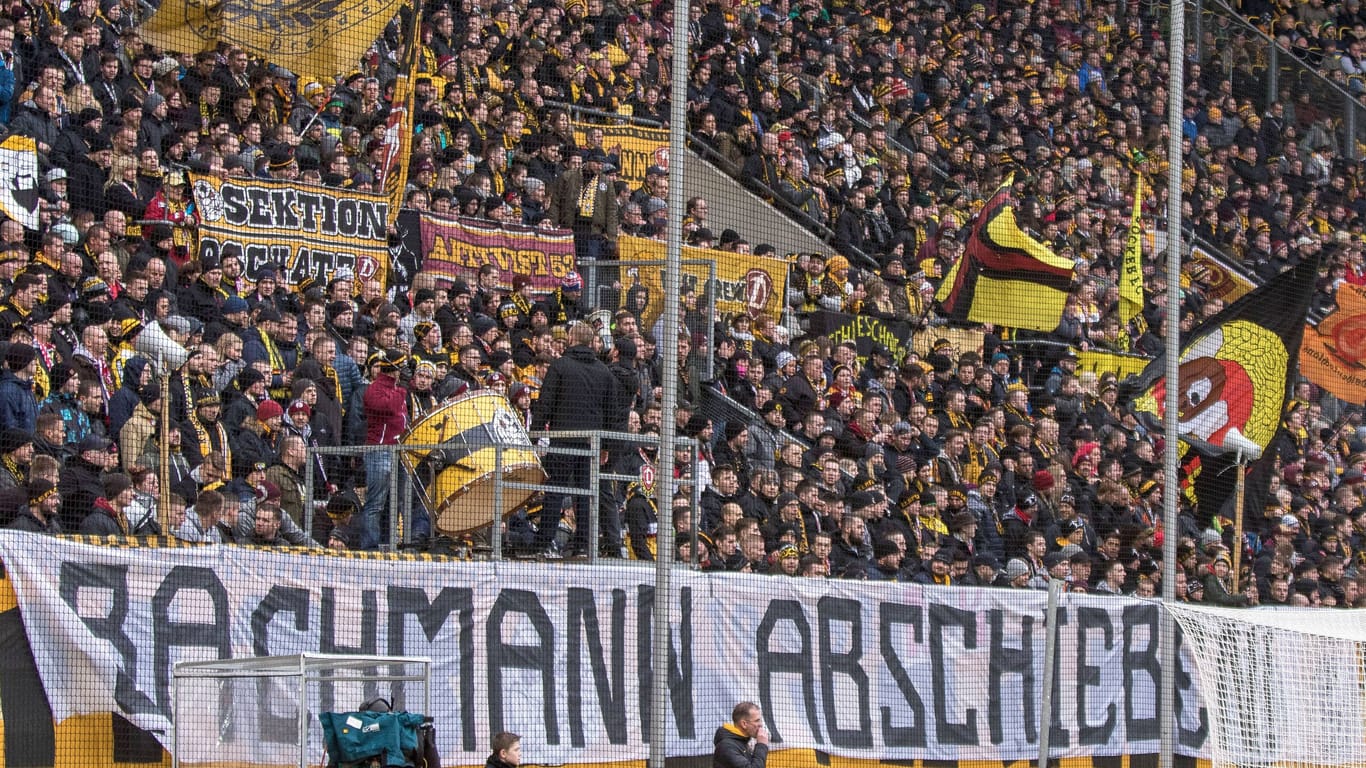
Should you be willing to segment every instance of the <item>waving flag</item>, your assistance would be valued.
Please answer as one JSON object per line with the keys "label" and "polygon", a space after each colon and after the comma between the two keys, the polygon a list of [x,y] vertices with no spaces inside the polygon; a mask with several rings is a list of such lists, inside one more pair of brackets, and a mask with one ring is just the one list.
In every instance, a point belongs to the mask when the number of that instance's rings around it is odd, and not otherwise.
{"label": "waving flag", "polygon": [[[1318,262],[1312,258],[1277,276],[1195,328],[1181,353],[1180,362],[1178,433],[1183,441],[1208,457],[1242,452],[1248,458],[1258,458],[1270,443],[1278,427],[1300,349],[1307,313],[1317,276]],[[1147,366],[1135,385],[1140,392],[1132,407],[1154,429],[1161,430],[1167,386],[1164,357],[1160,356]]]}
{"label": "waving flag", "polygon": [[39,227],[39,192],[38,163],[35,140],[30,137],[11,135],[0,144],[0,209],[6,215],[22,224],[27,229],[36,231]]}
{"label": "waving flag", "polygon": [[165,0],[141,29],[144,38],[161,49],[185,52],[208,50],[224,44],[241,48],[251,55],[298,73],[328,76],[351,71],[402,4],[399,0],[270,0],[266,2],[239,0],[206,3],[195,0]]}
{"label": "waving flag", "polygon": [[1142,245],[1143,233],[1141,217],[1143,194],[1143,174],[1136,174],[1134,197],[1130,223],[1127,231],[1125,247],[1119,285],[1119,318],[1122,326],[1128,327],[1133,318],[1141,315],[1144,305],[1142,266]]}
{"label": "waving flag", "polygon": [[962,257],[945,278],[936,297],[949,319],[960,322],[991,323],[1017,329],[1052,331],[1059,325],[1073,276],[1074,263],[1057,255],[1018,226],[1011,196],[1013,177],[1008,179],[986,204],[976,220]]}
{"label": "waving flag", "polygon": [[393,227],[404,202],[404,194],[408,178],[411,147],[414,130],[415,92],[421,40],[417,31],[423,22],[420,8],[416,17],[408,21],[407,41],[399,75],[395,83],[391,105],[382,139],[381,161],[375,179],[376,185],[390,199],[388,225]]}
{"label": "waving flag", "polygon": [[1337,288],[1335,310],[1306,332],[1300,355],[1300,370],[1306,378],[1345,402],[1358,405],[1366,401],[1366,288],[1344,283]]}

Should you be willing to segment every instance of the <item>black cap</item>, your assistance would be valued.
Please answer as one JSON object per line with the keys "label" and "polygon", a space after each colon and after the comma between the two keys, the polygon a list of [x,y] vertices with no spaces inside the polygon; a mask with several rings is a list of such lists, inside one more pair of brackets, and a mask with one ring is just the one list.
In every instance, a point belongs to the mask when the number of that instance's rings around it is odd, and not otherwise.
{"label": "black cap", "polygon": [[5,353],[5,364],[10,370],[17,371],[22,370],[35,360],[37,354],[35,348],[31,346],[20,344],[14,344],[9,347]]}
{"label": "black cap", "polygon": [[383,351],[381,359],[377,362],[382,370],[392,372],[397,370],[405,363],[407,359],[403,352],[396,349]]}
{"label": "black cap", "polygon": [[34,441],[31,433],[20,428],[14,427],[3,429],[0,433],[0,453],[10,453]]}
{"label": "black cap", "polygon": [[27,486],[27,492],[29,503],[34,504],[39,503],[56,490],[56,485],[50,480],[43,478],[35,478],[30,480]]}
{"label": "black cap", "polygon": [[78,443],[77,448],[78,454],[90,451],[108,451],[112,445],[110,441],[96,435],[92,434],[87,436]]}

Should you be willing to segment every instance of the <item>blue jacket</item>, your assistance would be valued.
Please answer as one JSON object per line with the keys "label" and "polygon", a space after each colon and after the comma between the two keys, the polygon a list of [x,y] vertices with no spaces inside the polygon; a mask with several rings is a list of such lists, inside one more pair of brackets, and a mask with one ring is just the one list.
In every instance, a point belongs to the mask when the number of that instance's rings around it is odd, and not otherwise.
{"label": "blue jacket", "polygon": [[5,66],[0,66],[0,122],[8,124],[11,117],[16,85],[14,69]]}
{"label": "blue jacket", "polygon": [[364,384],[362,374],[358,364],[350,356],[339,352],[335,358],[333,366],[337,374],[342,394],[342,401],[339,405],[350,403],[352,396],[358,388]]}
{"label": "blue jacket", "polygon": [[64,431],[64,441],[68,444],[74,446],[91,433],[92,425],[89,415],[83,411],[76,396],[72,394],[59,393],[48,396],[39,408],[39,412],[49,412],[57,414],[62,420]]}
{"label": "blue jacket", "polygon": [[0,372],[0,429],[17,428],[32,434],[36,428],[37,404],[34,397],[32,382],[20,380],[13,371],[7,369]]}

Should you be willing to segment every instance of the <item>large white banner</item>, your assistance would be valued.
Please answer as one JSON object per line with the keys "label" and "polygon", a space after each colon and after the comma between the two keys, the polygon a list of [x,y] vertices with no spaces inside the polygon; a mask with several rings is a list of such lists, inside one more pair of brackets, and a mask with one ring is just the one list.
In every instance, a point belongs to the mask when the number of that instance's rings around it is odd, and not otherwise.
{"label": "large white banner", "polygon": [[[491,734],[505,729],[523,734],[528,760],[548,764],[646,758],[653,590],[643,568],[373,561],[287,554],[231,547],[116,549],[0,531],[0,556],[17,592],[24,623],[55,718],[116,711],[171,745],[171,668],[176,661],[316,652],[428,656],[436,661],[432,695],[442,754],[450,763],[479,763],[488,753]],[[760,702],[776,748],[808,748],[856,758],[1023,761],[1037,756],[1045,594],[1033,592],[680,572],[671,604],[669,756],[708,755],[714,733],[738,700]],[[1061,617],[1052,744],[1057,757],[1158,752],[1159,610],[1155,604],[1130,599],[1067,595]],[[180,706],[213,721],[212,738],[202,738],[218,760],[286,761],[297,715],[289,692],[268,688],[246,695],[221,690]],[[1186,754],[1204,754],[1207,723],[1184,650],[1178,677],[1179,746]],[[319,710],[353,710],[367,692],[339,686],[322,691]],[[420,710],[421,696],[410,686],[402,704]]]}

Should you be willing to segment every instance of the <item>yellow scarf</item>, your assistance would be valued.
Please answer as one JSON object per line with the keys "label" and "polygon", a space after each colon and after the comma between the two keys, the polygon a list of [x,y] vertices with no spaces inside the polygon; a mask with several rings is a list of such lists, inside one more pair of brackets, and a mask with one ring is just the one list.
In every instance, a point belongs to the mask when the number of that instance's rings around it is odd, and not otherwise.
{"label": "yellow scarf", "polygon": [[[217,450],[213,443],[213,435],[217,437],[225,467],[224,474],[224,479],[231,479],[232,453],[224,427],[216,421],[211,425],[204,425],[196,415],[192,415],[188,420],[195,432],[201,456],[206,457]],[[213,430],[213,434],[210,433],[210,426]]]}

